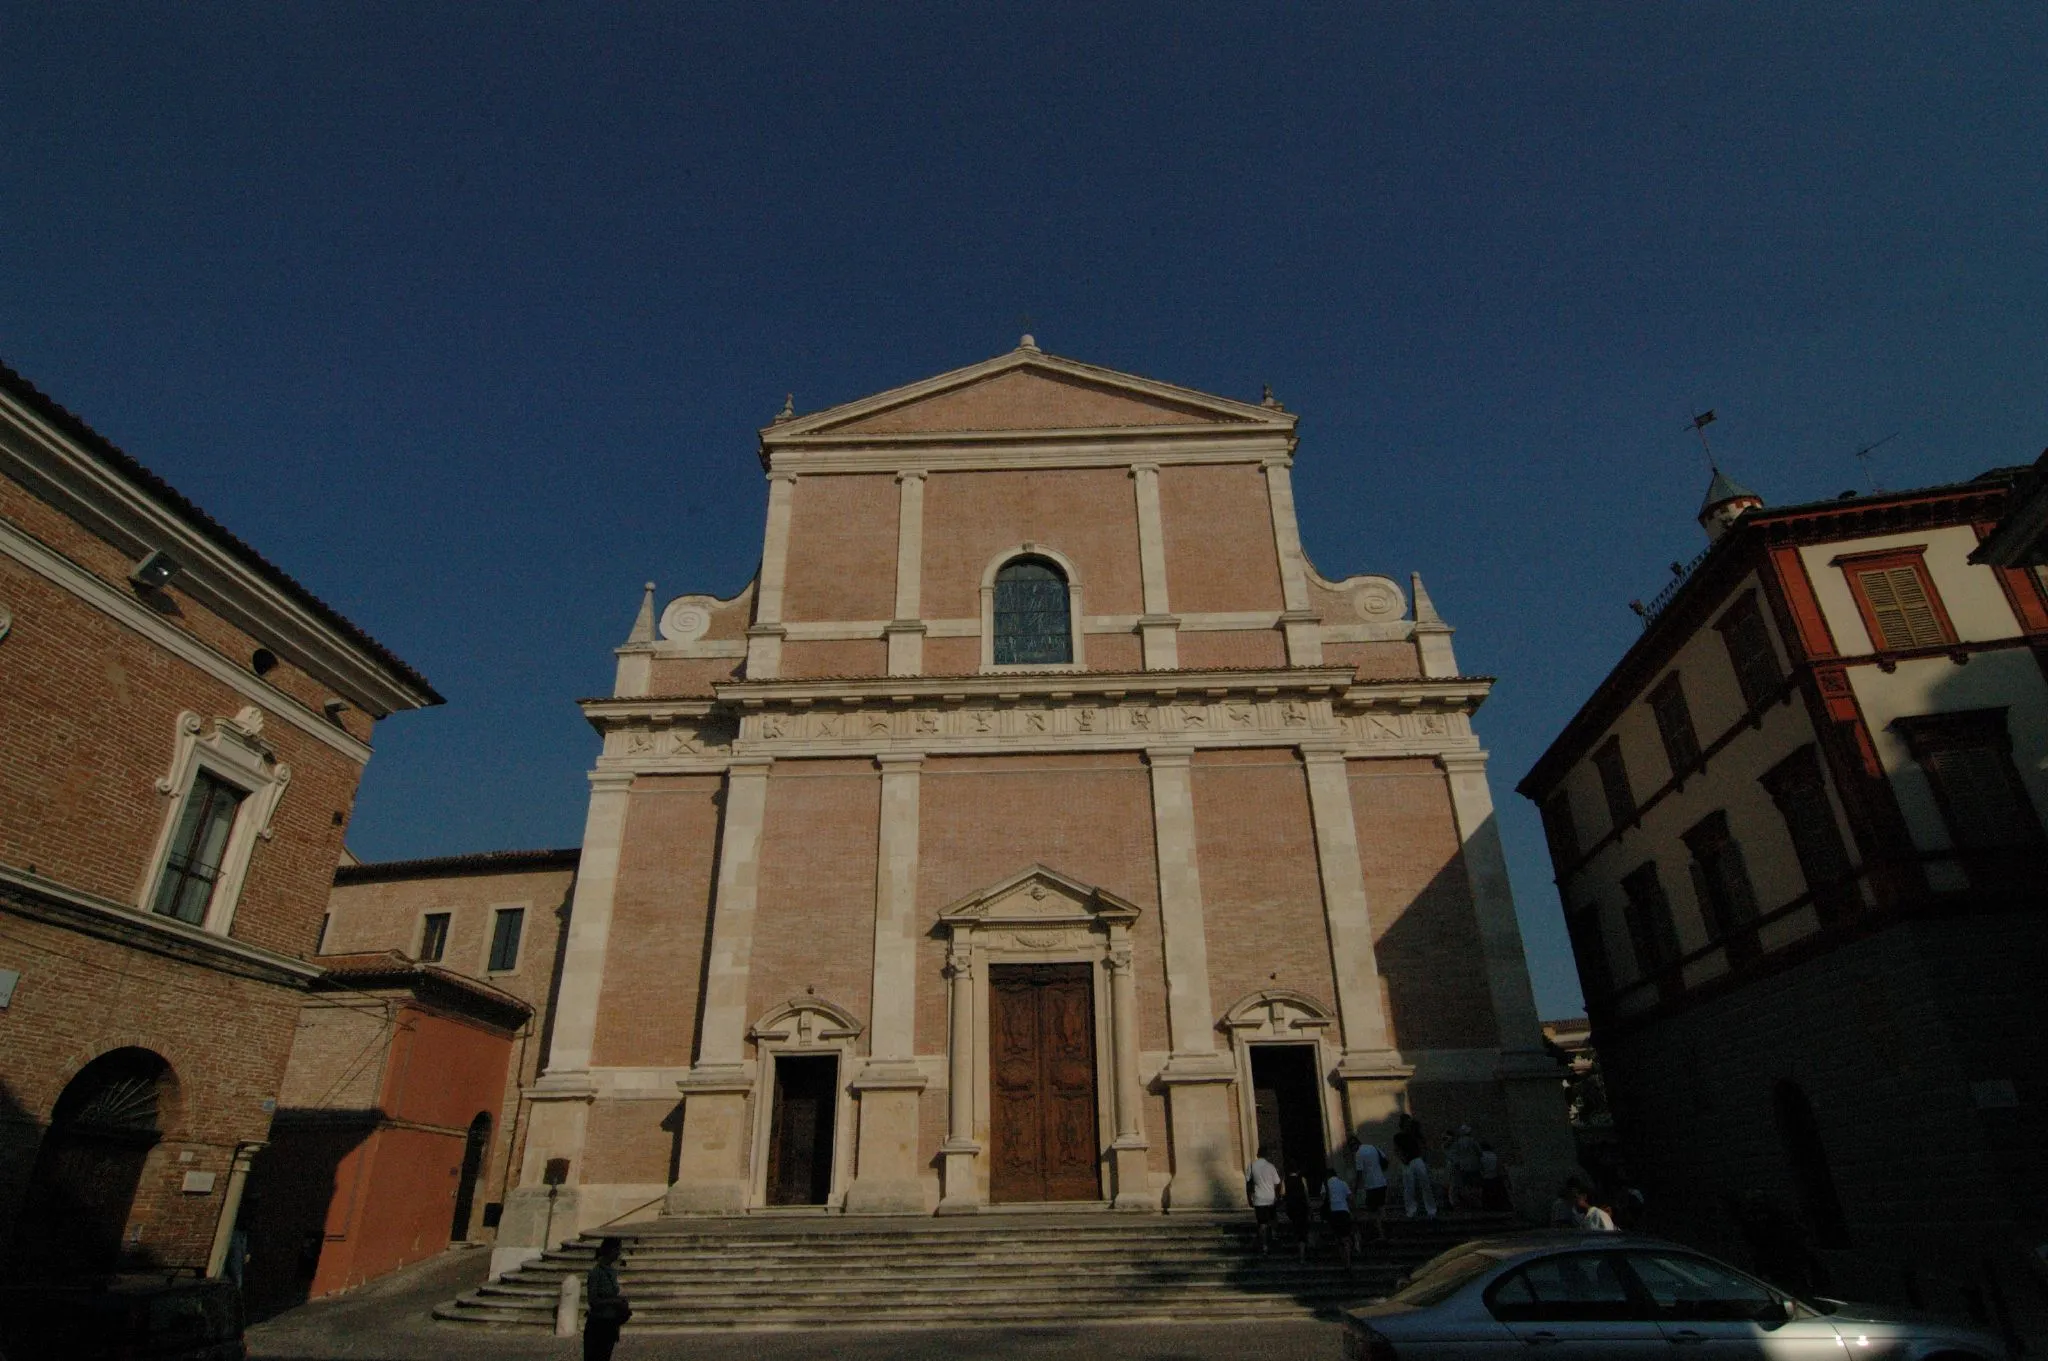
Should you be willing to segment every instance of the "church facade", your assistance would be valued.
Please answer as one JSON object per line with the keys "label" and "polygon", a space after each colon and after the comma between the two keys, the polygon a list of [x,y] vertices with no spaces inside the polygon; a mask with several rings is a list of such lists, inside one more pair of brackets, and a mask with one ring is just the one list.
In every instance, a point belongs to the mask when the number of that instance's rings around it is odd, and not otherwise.
{"label": "church facade", "polygon": [[576,1229],[653,1213],[733,1214],[781,1204],[922,1215],[1062,1200],[1149,1211],[1242,1204],[1242,1168],[1262,1142],[1307,1167],[1412,1109],[1434,1133],[1468,1121],[1497,1145],[1529,1194],[1545,1196],[1571,1156],[1557,1068],[1543,1053],[1474,716],[1490,681],[1460,674],[1445,626],[1420,585],[1371,574],[1325,580],[1302,554],[1294,505],[1295,418],[1273,402],[1246,404],[1047,355],[1029,339],[999,358],[803,418],[786,412],[760,435],[768,509],[759,575],[735,598],[646,596],[609,695],[581,706],[602,737],[545,1060],[498,1246],[501,1269]]}

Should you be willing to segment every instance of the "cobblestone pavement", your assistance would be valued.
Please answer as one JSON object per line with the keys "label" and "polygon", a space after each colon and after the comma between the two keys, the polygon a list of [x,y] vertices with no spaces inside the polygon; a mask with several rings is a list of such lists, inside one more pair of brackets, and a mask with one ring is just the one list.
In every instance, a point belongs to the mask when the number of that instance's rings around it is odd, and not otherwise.
{"label": "cobblestone pavement", "polygon": [[[1108,1356],[1120,1361],[1266,1361],[1270,1358],[1337,1358],[1340,1328],[1330,1322],[1303,1322],[1218,1325],[880,1331],[627,1334],[616,1352],[617,1361],[815,1361],[820,1355],[848,1361],[930,1358],[934,1361],[1063,1361]],[[436,1322],[428,1311],[484,1280],[489,1254],[480,1250],[455,1250],[349,1294],[304,1305],[251,1327],[248,1338],[251,1361],[567,1361],[580,1355],[580,1341],[523,1331],[486,1330]]]}

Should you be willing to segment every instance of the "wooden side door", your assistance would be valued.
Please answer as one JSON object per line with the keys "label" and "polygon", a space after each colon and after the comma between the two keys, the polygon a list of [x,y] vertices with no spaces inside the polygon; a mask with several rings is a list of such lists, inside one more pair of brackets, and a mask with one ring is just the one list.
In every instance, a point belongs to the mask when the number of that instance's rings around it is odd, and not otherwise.
{"label": "wooden side door", "polygon": [[990,975],[992,1131],[991,1198],[1001,1203],[1099,1199],[1100,1194],[1091,971],[1087,965],[994,966]]}

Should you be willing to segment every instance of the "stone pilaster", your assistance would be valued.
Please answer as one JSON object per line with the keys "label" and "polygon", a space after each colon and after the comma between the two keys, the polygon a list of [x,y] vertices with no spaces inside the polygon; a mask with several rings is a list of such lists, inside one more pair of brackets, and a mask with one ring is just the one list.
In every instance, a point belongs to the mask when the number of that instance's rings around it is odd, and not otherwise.
{"label": "stone pilaster", "polygon": [[1281,618],[1290,666],[1318,666],[1322,664],[1321,620],[1310,607],[1307,583],[1307,565],[1299,537],[1296,509],[1291,487],[1291,459],[1267,459],[1261,465],[1266,477],[1275,544],[1282,580],[1284,609]]}
{"label": "stone pilaster", "polygon": [[1185,1209],[1241,1203],[1241,1170],[1233,1139],[1228,1087],[1237,1077],[1234,1063],[1216,1047],[1193,807],[1189,748],[1150,748],[1146,753],[1151,776],[1171,1052],[1159,1079],[1167,1088],[1174,1140],[1174,1172],[1166,1193],[1169,1208]]}
{"label": "stone pilaster", "polygon": [[1342,1053],[1337,1074],[1345,1089],[1351,1127],[1388,1125],[1394,1116],[1410,1070],[1390,1043],[1349,784],[1348,767],[1341,749],[1302,747],[1342,1032]]}
{"label": "stone pilaster", "polygon": [[741,758],[733,760],[728,776],[710,952],[697,1059],[690,1073],[678,1084],[686,1100],[677,1181],[668,1194],[667,1207],[670,1213],[737,1213],[745,1208],[748,1143],[745,1114],[752,1081],[743,1064],[748,1019],[746,1012],[759,882],[760,841],[764,820],[770,759]]}
{"label": "stone pilaster", "polygon": [[1172,616],[1169,605],[1158,464],[1139,463],[1132,466],[1137,512],[1143,612],[1139,622],[1145,670],[1178,668],[1177,647],[1178,619]]}
{"label": "stone pilaster", "polygon": [[898,542],[894,615],[885,632],[888,644],[888,670],[890,675],[916,675],[922,672],[922,645],[926,630],[921,618],[921,581],[924,489],[927,474],[921,470],[907,470],[896,475],[899,488]]}
{"label": "stone pilaster", "polygon": [[848,1213],[923,1213],[926,1204],[917,1166],[919,1094],[926,1084],[914,1057],[920,774],[923,756],[909,753],[880,755],[882,778],[868,1060],[852,1084],[858,1096],[857,1172],[846,1193]]}
{"label": "stone pilaster", "polygon": [[1142,1088],[1138,1071],[1139,1049],[1134,958],[1127,944],[1119,940],[1109,951],[1105,963],[1110,976],[1110,1008],[1112,1012],[1115,1109],[1115,1134],[1110,1148],[1114,1189],[1112,1207],[1116,1209],[1157,1210],[1160,1202],[1149,1186],[1148,1146],[1142,1127]]}
{"label": "stone pilaster", "polygon": [[1511,1183],[1545,1195],[1574,1168],[1576,1155],[1559,1086],[1559,1068],[1545,1051],[1486,770],[1485,752],[1439,755],[1447,779],[1478,925],[1489,994],[1496,1018],[1501,1053],[1499,1073],[1509,1110],[1518,1165]]}
{"label": "stone pilaster", "polygon": [[976,1178],[976,1161],[982,1147],[975,1137],[974,1098],[974,1060],[978,1038],[974,1021],[974,962],[969,952],[956,947],[948,956],[950,1030],[948,1056],[948,1136],[942,1146],[942,1198],[937,1209],[939,1214],[973,1213],[979,1210],[983,1200]]}
{"label": "stone pilaster", "polygon": [[601,770],[590,773],[591,793],[555,1007],[546,1072],[551,1075],[586,1073],[590,1065],[633,774]]}
{"label": "stone pilaster", "polygon": [[755,620],[748,630],[747,678],[755,680],[774,679],[779,675],[781,644],[787,630],[783,627],[784,592],[796,474],[773,470],[769,475],[769,494],[760,578],[755,605]]}

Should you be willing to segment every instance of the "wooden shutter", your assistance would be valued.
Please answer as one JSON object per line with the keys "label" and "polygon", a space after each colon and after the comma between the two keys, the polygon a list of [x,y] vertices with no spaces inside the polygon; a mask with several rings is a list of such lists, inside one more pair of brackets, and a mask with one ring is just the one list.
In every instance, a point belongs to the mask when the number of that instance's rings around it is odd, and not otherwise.
{"label": "wooden shutter", "polygon": [[1948,640],[1917,567],[1906,565],[1859,570],[1855,575],[1881,637],[1874,640],[1882,650],[1893,651],[1916,647],[1938,645]]}

